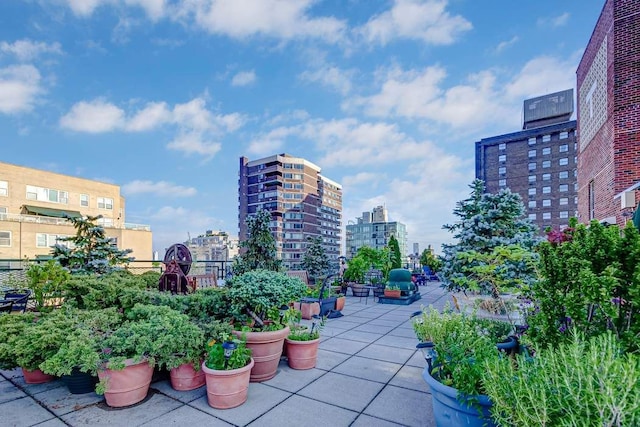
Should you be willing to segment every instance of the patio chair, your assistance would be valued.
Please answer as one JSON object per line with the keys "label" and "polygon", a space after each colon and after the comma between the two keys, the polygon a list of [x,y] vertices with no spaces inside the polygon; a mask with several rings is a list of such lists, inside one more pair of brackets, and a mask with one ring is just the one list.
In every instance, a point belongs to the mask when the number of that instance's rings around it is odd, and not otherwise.
{"label": "patio chair", "polygon": [[16,312],[20,312],[24,313],[26,310],[31,291],[27,289],[14,289],[5,291],[4,300],[12,300],[12,311]]}
{"label": "patio chair", "polygon": [[13,301],[3,301],[5,302],[0,302],[0,313],[9,313],[12,311]]}

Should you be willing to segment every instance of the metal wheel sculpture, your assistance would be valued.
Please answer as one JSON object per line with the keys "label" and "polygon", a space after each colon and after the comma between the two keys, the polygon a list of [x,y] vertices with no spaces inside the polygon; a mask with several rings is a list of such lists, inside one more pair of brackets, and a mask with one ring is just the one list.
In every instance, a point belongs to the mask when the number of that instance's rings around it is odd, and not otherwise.
{"label": "metal wheel sculpture", "polygon": [[189,250],[185,245],[181,244],[174,244],[168,248],[165,254],[163,263],[166,265],[170,263],[171,260],[175,260],[178,264],[184,275],[188,275],[192,264],[192,258],[191,254]]}

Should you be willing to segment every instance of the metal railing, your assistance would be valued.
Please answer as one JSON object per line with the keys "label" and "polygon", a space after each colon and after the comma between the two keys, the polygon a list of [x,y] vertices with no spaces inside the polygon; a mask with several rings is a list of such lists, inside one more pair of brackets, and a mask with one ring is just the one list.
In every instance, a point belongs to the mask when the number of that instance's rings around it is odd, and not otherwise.
{"label": "metal railing", "polygon": [[[51,217],[35,215],[21,214],[0,213],[0,221],[5,221],[42,224],[55,225],[71,225],[66,218]],[[123,226],[117,226],[113,224],[99,224],[104,228],[111,228],[132,230],[151,231],[150,225],[130,223],[124,223]]]}

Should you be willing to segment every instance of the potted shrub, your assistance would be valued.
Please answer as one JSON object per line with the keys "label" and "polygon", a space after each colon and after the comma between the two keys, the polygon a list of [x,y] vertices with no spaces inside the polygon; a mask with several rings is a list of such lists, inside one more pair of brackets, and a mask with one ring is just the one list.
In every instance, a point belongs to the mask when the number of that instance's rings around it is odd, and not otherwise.
{"label": "potted shrub", "polygon": [[302,281],[282,273],[264,270],[254,270],[233,278],[228,288],[228,296],[234,317],[235,327],[243,331],[233,331],[238,336],[246,334],[247,346],[251,349],[255,363],[251,373],[251,382],[257,382],[267,380],[275,376],[283,348],[284,339],[289,335],[289,329],[283,321],[281,306],[287,308],[290,303],[299,299],[305,294],[307,287]]}
{"label": "potted shrub", "polygon": [[299,324],[300,316],[300,312],[294,312],[289,324],[290,328],[290,332],[285,341],[287,350],[287,357],[289,368],[301,370],[310,369],[315,367],[316,365],[321,329],[324,324],[324,319],[317,315],[314,316],[311,328]]}
{"label": "potted shrub", "polygon": [[512,328],[510,324],[490,319],[483,319],[449,311],[439,312],[432,307],[424,310],[420,317],[413,323],[415,332],[422,343],[432,343],[432,351],[428,354],[428,364],[423,373],[423,377],[431,389],[433,409],[437,426],[472,426],[493,425],[490,416],[491,403],[485,392],[482,381],[484,364],[501,357],[496,344],[507,337]]}
{"label": "potted shrub", "polygon": [[219,340],[213,339],[208,342],[206,348],[206,359],[202,365],[202,370],[206,375],[207,397],[209,405],[218,409],[227,409],[239,406],[246,402],[251,370],[254,365],[254,360],[251,356],[251,351],[247,346],[243,337],[237,338],[229,336],[221,336]]}
{"label": "potted shrub", "polygon": [[399,286],[395,285],[387,285],[384,289],[384,296],[390,298],[400,298],[402,292]]}
{"label": "potted shrub", "polygon": [[31,291],[36,304],[36,311],[41,311],[50,310],[54,307],[62,304],[61,292],[65,283],[70,279],[71,275],[56,260],[49,260],[42,264],[34,263],[30,264],[26,272],[27,282],[27,286]]}

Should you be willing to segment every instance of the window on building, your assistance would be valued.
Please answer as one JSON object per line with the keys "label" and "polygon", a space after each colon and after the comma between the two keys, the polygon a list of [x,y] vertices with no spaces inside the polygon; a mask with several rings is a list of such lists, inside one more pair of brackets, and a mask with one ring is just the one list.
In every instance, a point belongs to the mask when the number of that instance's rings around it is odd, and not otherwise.
{"label": "window on building", "polygon": [[97,224],[102,226],[105,227],[113,227],[114,223],[114,222],[112,218],[104,217],[98,219]]}
{"label": "window on building", "polygon": [[550,186],[546,186],[542,188],[542,190],[543,194],[547,194],[551,193],[551,188]]}
{"label": "window on building", "polygon": [[563,184],[559,185],[559,191],[562,192],[567,192],[568,190],[568,185],[566,184]]}
{"label": "window on building", "polygon": [[564,132],[560,132],[559,137],[559,139],[567,139],[569,135],[570,134],[566,131],[562,131]]}
{"label": "window on building", "polygon": [[562,171],[560,172],[559,173],[559,177],[560,179],[564,179],[568,178],[568,171]]}
{"label": "window on building", "polygon": [[506,162],[506,155],[504,154],[500,155],[499,154],[498,160],[501,162]]}
{"label": "window on building", "polygon": [[530,213],[528,216],[529,220],[531,220],[535,221],[537,218],[537,214],[535,213]]}
{"label": "window on building", "polygon": [[568,205],[568,198],[564,197],[566,198],[560,198],[559,201],[559,205]]}
{"label": "window on building", "polygon": [[8,196],[8,182],[6,181],[0,181],[0,196]]}
{"label": "window on building", "polygon": [[536,182],[536,175],[529,175],[528,178],[528,182],[531,184]]}
{"label": "window on building", "polygon": [[506,179],[500,179],[499,182],[499,186],[501,187],[505,187],[506,185]]}
{"label": "window on building", "polygon": [[67,204],[68,202],[68,192],[60,190],[54,189],[44,188],[35,186],[27,185],[26,188],[26,198],[30,200],[34,200],[50,202],[56,203]]}
{"label": "window on building", "polygon": [[536,138],[534,137],[532,137],[528,139],[528,145],[535,145],[536,143]]}
{"label": "window on building", "polygon": [[550,160],[546,160],[542,162],[542,167],[545,168],[549,168],[551,166],[551,162]]}
{"label": "window on building", "polygon": [[568,152],[568,145],[566,144],[564,144],[559,146],[559,152]]}
{"label": "window on building", "polygon": [[551,154],[551,148],[549,147],[544,147],[542,150],[542,154],[544,155],[548,155]]}
{"label": "window on building", "polygon": [[531,195],[536,195],[536,188],[529,188],[528,191],[528,195],[533,196]]}
{"label": "window on building", "polygon": [[560,158],[559,161],[559,165],[561,166],[568,165],[568,158]]}
{"label": "window on building", "polygon": [[500,143],[499,146],[499,150],[505,150],[506,148],[506,143]]}
{"label": "window on building", "polygon": [[112,210],[113,208],[113,199],[109,198],[98,197],[97,200],[97,204],[99,209],[105,209]]}
{"label": "window on building", "polygon": [[559,218],[565,219],[563,218],[568,218],[568,211],[560,211],[559,214]]}
{"label": "window on building", "polygon": [[534,162],[530,162],[528,165],[528,170],[531,171],[536,169],[536,163]]}
{"label": "window on building", "polygon": [[528,157],[531,158],[535,158],[536,156],[536,151],[535,149],[533,150],[529,150],[528,153]]}
{"label": "window on building", "polygon": [[11,232],[9,231],[0,231],[0,247],[11,247]]}
{"label": "window on building", "polygon": [[502,175],[506,174],[506,167],[500,167],[498,168],[498,172],[501,176]]}
{"label": "window on building", "polygon": [[542,142],[550,142],[551,140],[551,135],[543,135],[542,140]]}
{"label": "window on building", "polygon": [[545,207],[550,207],[551,205],[551,200],[549,199],[543,199],[543,201],[542,206]]}
{"label": "window on building", "polygon": [[0,220],[5,220],[7,217],[7,207],[0,207]]}
{"label": "window on building", "polygon": [[535,200],[530,200],[528,203],[528,207],[531,208],[536,208],[537,204]]}
{"label": "window on building", "polygon": [[550,173],[546,173],[542,175],[542,179],[543,181],[547,181],[551,179],[551,175]]}
{"label": "window on building", "polygon": [[543,219],[551,219],[551,213],[549,212],[544,212],[543,215]]}
{"label": "window on building", "polygon": [[80,197],[80,205],[84,207],[89,207],[89,195],[83,194],[81,194]]}

